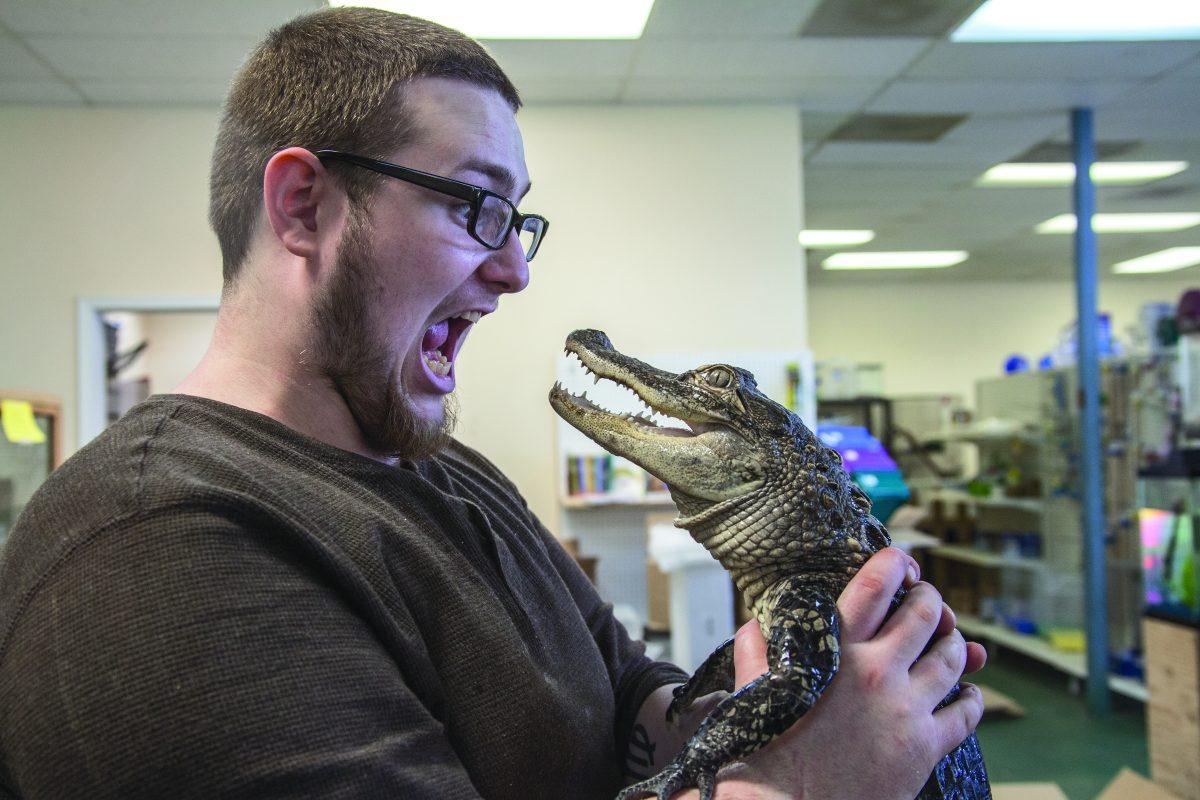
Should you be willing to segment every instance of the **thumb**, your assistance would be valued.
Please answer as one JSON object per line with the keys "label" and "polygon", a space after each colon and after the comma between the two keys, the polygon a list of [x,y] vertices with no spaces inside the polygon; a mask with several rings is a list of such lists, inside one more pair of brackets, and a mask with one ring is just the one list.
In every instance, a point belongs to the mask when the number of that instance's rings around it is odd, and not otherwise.
{"label": "thumb", "polygon": [[735,686],[739,689],[768,670],[766,643],[757,620],[752,619],[736,632],[734,646],[734,662]]}

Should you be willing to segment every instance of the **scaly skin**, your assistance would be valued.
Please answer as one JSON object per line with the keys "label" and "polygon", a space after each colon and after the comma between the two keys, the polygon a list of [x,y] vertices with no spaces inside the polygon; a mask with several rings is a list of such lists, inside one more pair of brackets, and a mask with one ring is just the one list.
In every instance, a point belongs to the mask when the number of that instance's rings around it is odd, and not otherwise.
{"label": "scaly skin", "polygon": [[[732,640],[721,646],[676,693],[667,717],[670,721],[700,697],[717,689],[732,692],[711,712],[677,757],[659,774],[623,790],[617,800],[651,796],[664,800],[684,789],[698,786],[702,800],[711,800],[719,769],[758,750],[790,727],[814,704],[838,669],[839,645],[836,597],[870,555],[891,543],[885,527],[870,514],[870,501],[848,476],[837,453],[823,446],[795,415],[760,392],[750,372],[728,365],[705,365],[676,376],[619,353],[601,331],[579,330],[567,337],[566,352],[575,354],[589,371],[631,389],[654,411],[685,421],[690,430],[662,428],[643,418],[613,414],[556,386],[550,392],[550,403],[561,417],[610,451],[633,461],[666,483],[681,514],[674,524],[687,530],[729,570],[761,626],[768,648],[768,672],[733,693]],[[984,800],[991,797],[987,774],[974,733],[940,763],[918,796],[919,800]],[[958,697],[957,687],[942,702],[943,706]]]}

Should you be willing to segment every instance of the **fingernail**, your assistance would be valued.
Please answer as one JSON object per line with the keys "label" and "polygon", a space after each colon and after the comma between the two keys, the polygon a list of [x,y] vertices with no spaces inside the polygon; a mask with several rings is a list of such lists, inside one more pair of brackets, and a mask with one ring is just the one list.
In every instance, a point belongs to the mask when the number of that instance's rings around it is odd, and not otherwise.
{"label": "fingernail", "polygon": [[944,613],[948,615],[952,622],[952,623],[956,624],[956,616],[955,614],[949,605],[943,602]]}
{"label": "fingernail", "polygon": [[919,579],[919,573],[915,562],[909,561],[907,568],[907,576],[910,582],[915,584]]}

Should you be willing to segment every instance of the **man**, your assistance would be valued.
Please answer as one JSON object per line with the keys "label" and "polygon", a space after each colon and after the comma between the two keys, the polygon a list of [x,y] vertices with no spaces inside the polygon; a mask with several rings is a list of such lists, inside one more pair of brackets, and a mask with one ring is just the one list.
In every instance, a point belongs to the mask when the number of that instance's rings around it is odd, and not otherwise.
{"label": "man", "polygon": [[[455,358],[473,324],[524,285],[546,222],[514,210],[530,184],[515,116],[518,93],[481,47],[457,33],[412,18],[364,9],[332,9],[305,16],[273,33],[238,74],[222,121],[213,161],[211,219],[223,251],[225,286],[216,331],[205,357],[173,395],[157,396],[136,408],[54,474],[18,522],[0,570],[0,790],[22,798],[230,797],[609,798],[621,787],[628,753],[663,765],[688,732],[667,729],[662,717],[679,670],[646,659],[510,484],[487,460],[448,437]],[[881,629],[889,598],[905,578],[908,559],[891,549],[872,559],[841,600],[846,640],[843,672],[809,719],[722,782],[719,798],[912,796],[934,763],[974,726],[981,709],[975,692],[935,715],[933,705],[981,653],[963,643],[934,589],[923,583]],[[762,635],[746,628],[736,653],[742,683],[765,668]]]}

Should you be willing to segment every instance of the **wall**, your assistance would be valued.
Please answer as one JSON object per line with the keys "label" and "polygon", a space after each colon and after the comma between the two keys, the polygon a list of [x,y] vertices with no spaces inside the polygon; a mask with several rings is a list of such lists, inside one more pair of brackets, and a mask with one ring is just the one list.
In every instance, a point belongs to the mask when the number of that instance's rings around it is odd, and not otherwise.
{"label": "wall", "polygon": [[[553,222],[525,293],[502,299],[502,311],[480,323],[460,357],[460,436],[492,457],[523,488],[533,508],[553,526],[556,520],[553,419],[546,400],[562,340],[575,327],[601,327],[629,352],[801,348],[805,343],[805,276],[795,236],[802,220],[799,117],[795,107],[619,107],[524,108],[520,115],[534,188],[523,206],[547,215]],[[0,386],[54,393],[63,399],[68,453],[75,445],[75,298],[81,296],[214,296],[220,291],[219,251],[206,223],[207,169],[217,116],[216,110],[112,110],[0,107],[0,127],[6,135],[0,166],[8,190],[0,196],[0,336],[7,346],[0,360]]]}
{"label": "wall", "polygon": [[[907,287],[897,282],[872,285],[868,277],[860,286],[809,285],[810,346],[816,359],[843,358],[860,362],[884,363],[884,390],[889,394],[959,393],[973,406],[974,384],[978,378],[1002,374],[1005,359],[1014,352],[1023,354],[1033,364],[1052,349],[1062,329],[1076,319],[1074,283],[1062,281],[1008,283],[970,281],[921,284]],[[1164,300],[1174,304],[1183,290],[1200,286],[1194,269],[1161,277],[1105,276],[1100,280],[1098,310],[1112,314],[1113,332],[1126,339],[1126,328],[1137,323],[1140,306],[1147,301]]]}

